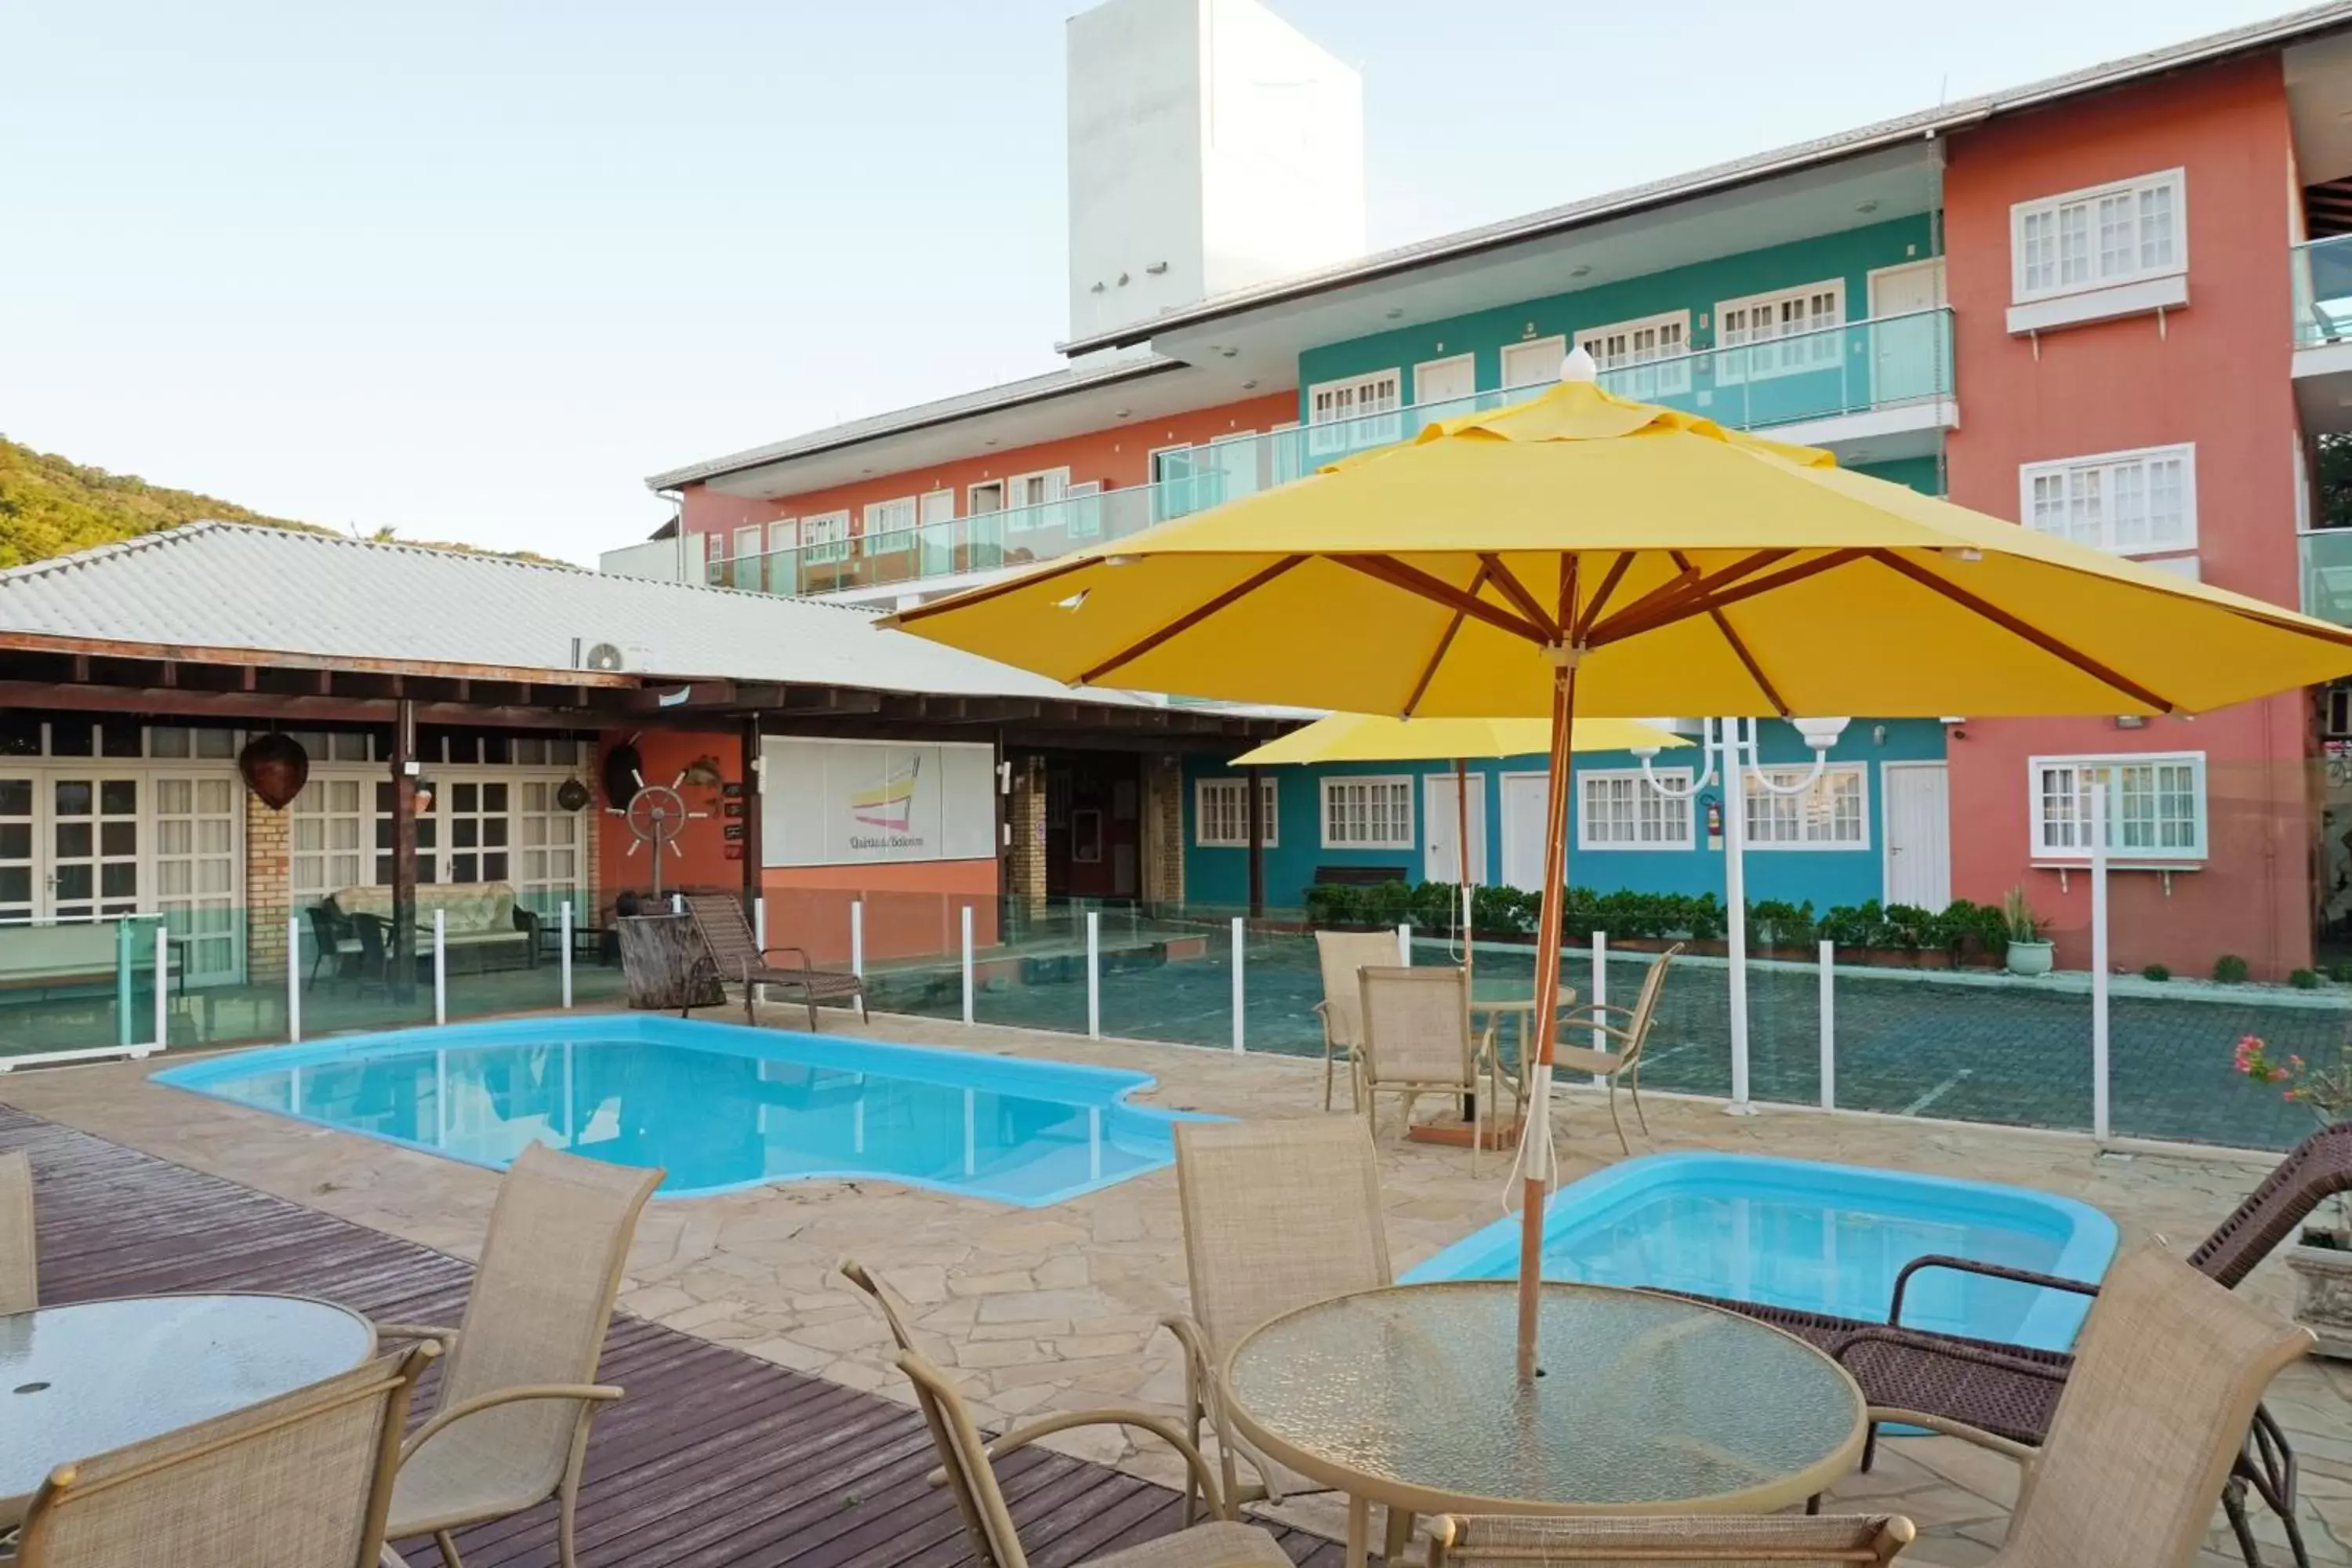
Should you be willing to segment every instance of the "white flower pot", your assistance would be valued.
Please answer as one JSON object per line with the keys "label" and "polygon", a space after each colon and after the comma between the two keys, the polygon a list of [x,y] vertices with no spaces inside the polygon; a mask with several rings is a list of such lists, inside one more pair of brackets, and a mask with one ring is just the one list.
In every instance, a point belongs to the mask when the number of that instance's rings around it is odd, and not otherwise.
{"label": "white flower pot", "polygon": [[2021,941],[2011,939],[2007,945],[2005,966],[2011,973],[2024,976],[2037,976],[2050,973],[2054,965],[2054,950],[2053,942],[2046,941]]}

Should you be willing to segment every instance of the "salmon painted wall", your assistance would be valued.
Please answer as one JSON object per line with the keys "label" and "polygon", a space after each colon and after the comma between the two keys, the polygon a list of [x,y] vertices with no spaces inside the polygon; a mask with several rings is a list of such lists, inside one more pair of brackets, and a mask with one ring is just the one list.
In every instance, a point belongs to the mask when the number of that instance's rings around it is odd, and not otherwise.
{"label": "salmon painted wall", "polygon": [[[2288,247],[2293,169],[2286,98],[2277,58],[2225,65],[2006,120],[1953,140],[1946,176],[1946,236],[1963,426],[1947,441],[1950,497],[1967,506],[2016,521],[2021,464],[2173,443],[2194,442],[2200,570],[2204,581],[2290,605],[2297,600],[2294,469],[2298,426],[2290,377]],[[2031,866],[2028,758],[2039,754],[2202,751],[2207,754],[2210,858],[2202,869],[2171,879],[2135,871],[2112,877],[2111,951],[2118,969],[2161,962],[2182,974],[2206,974],[2219,953],[2238,953],[2270,978],[2310,963],[2312,815],[2306,797],[2307,699],[2294,693],[2221,712],[2125,731],[2109,720],[1972,721],[1948,749],[1955,831],[1954,895],[1990,902],[2019,883],[2053,926],[2062,965],[2088,963],[2088,879]],[[2011,204],[2177,167],[2185,168],[2189,304],[2175,312],[2047,331],[2039,340],[2008,335],[2004,315],[2011,300]]]}
{"label": "salmon painted wall", "polygon": [[863,900],[865,957],[869,963],[898,958],[938,956],[960,951],[961,908],[972,907],[975,948],[993,947],[997,940],[999,862],[992,859],[766,868],[762,878],[768,942],[806,947],[814,962],[843,963],[851,956],[851,903]]}
{"label": "salmon painted wall", "polygon": [[1240,432],[1263,431],[1297,419],[1297,393],[1288,389],[1267,395],[1005,451],[989,451],[976,457],[915,470],[905,470],[774,501],[726,495],[697,484],[683,490],[681,514],[689,531],[722,533],[747,523],[847,510],[854,536],[861,530],[865,505],[940,489],[955,493],[957,516],[969,513],[969,485],[1067,466],[1072,482],[1101,481],[1107,489],[1149,483],[1150,451],[1171,446],[1198,444]]}
{"label": "salmon painted wall", "polygon": [[[707,812],[705,819],[689,821],[663,859],[664,889],[737,889],[741,884],[741,863],[725,858],[721,788],[718,785],[680,784],[679,792],[689,812]],[[645,784],[667,785],[705,757],[717,764],[722,782],[740,782],[740,738],[731,731],[702,732],[648,730],[635,736]],[[600,908],[608,908],[619,890],[649,889],[651,881],[650,848],[641,845],[629,853],[635,839],[621,818],[604,816],[598,835],[597,896]],[[593,808],[602,813],[611,804],[605,797],[603,783],[605,754],[631,736],[618,731],[601,737],[597,750]]]}

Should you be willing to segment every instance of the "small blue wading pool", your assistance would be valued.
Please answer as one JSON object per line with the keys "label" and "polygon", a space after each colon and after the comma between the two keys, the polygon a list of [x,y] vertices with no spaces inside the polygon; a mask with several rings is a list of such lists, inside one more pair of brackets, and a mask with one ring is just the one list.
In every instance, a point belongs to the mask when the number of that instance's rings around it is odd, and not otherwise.
{"label": "small blue wading pool", "polygon": [[185,1064],[154,1075],[159,1083],[499,1169],[535,1142],[618,1164],[667,1169],[659,1196],[697,1196],[796,1178],[881,1178],[1032,1207],[1052,1204],[1171,1163],[1173,1113],[1129,1106],[1126,1097],[1155,1081],[1139,1072],[660,1017],[605,1016],[410,1029],[242,1052]]}
{"label": "small blue wading pool", "polygon": [[[1545,1230],[1542,1273],[1549,1279],[1661,1288],[1864,1320],[1885,1321],[1895,1276],[1906,1263],[1927,1253],[1948,1254],[2087,1281],[2100,1279],[2116,1248],[2116,1228],[2106,1215],[2081,1202],[2025,1188],[1886,1170],[1753,1156],[1694,1152],[1652,1155],[1622,1162],[1561,1189],[1550,1201]],[[1907,1291],[1903,1321],[1927,1330],[2056,1350],[2069,1348],[2087,1310],[2086,1297],[1937,1269],[1916,1275]],[[1409,1281],[1516,1278],[1520,1222],[1515,1216],[1489,1225],[1409,1272]]]}

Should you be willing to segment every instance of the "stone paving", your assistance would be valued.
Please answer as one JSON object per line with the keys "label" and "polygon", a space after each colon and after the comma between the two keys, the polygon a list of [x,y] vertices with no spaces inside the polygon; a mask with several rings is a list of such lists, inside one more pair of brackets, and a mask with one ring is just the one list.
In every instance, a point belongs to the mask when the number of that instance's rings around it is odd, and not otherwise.
{"label": "stone paving", "polygon": [[[1173,1173],[1162,1170],[1047,1209],[1022,1210],[878,1182],[810,1182],[652,1205],[631,1257],[622,1305],[632,1312],[844,1384],[907,1398],[905,1384],[883,1360],[884,1329],[829,1273],[839,1255],[860,1255],[913,1304],[928,1351],[954,1369],[985,1421],[1127,1401],[1174,1408],[1181,1392],[1180,1360],[1155,1320],[1186,1302]],[[152,1085],[147,1062],[22,1072],[0,1080],[1,1101],[464,1257],[477,1249],[498,1179],[491,1172]],[[1871,1163],[2017,1182],[2084,1198],[2116,1216],[2128,1242],[2153,1231],[2186,1243],[2201,1237],[2268,1168],[2262,1155],[2138,1145],[2101,1150],[2084,1136],[1767,1107],[1754,1118],[1727,1118],[1707,1100],[1649,1097],[1653,1148],[1714,1148]],[[1139,1068],[1159,1077],[1150,1103],[1252,1117],[1320,1116],[1321,1064],[1271,1053],[1243,1058],[1141,1041],[1102,1040],[878,1015],[871,1032],[890,1038]],[[1903,1510],[1924,1527],[1916,1560],[1966,1568],[1992,1555],[2015,1490],[2013,1467],[1948,1438],[1895,1439],[1876,1471],[1840,1484],[1831,1506]],[[2318,1563],[2352,1568],[2352,1367],[2313,1362],[2288,1370],[2269,1404],[2291,1432],[2303,1462],[2303,1515]],[[1466,1153],[1387,1137],[1381,1142],[1389,1238],[1401,1268],[1496,1216],[1500,1162],[1472,1179]],[[1597,1101],[1577,1093],[1563,1114],[1570,1179],[1618,1156]],[[1174,1473],[1165,1455],[1088,1433],[1069,1447],[1164,1481]],[[1294,1522],[1337,1533],[1339,1507],[1321,1496],[1289,1505]],[[2273,1262],[2242,1289],[2283,1309],[2289,1281]],[[829,1014],[827,1032],[855,1026]]]}

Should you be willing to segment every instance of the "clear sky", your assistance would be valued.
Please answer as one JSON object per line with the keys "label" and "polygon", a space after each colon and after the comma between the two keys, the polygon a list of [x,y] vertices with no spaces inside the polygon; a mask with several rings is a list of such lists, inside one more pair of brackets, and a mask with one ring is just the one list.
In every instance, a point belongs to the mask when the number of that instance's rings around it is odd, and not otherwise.
{"label": "clear sky", "polygon": [[[1065,323],[1063,25],[1076,0],[408,0],[389,6],[297,0],[10,0],[0,129],[0,435],[83,461],[317,522],[593,559],[667,517],[645,474],[844,419],[1051,368]],[[2151,47],[2280,12],[2284,0],[1809,0],[1601,5],[1590,0],[1270,0],[1280,14],[1365,73],[1370,241],[1376,247],[1490,220]]]}

